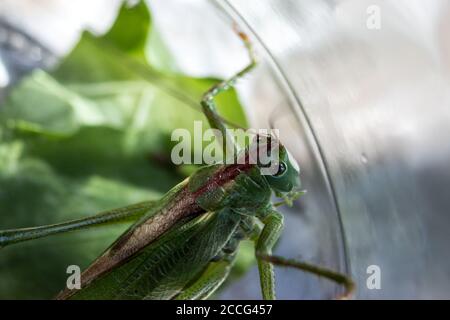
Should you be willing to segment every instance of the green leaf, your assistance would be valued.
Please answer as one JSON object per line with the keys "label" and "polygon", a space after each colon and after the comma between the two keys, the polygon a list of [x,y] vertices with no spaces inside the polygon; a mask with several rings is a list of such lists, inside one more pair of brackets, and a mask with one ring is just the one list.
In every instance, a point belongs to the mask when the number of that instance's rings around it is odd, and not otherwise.
{"label": "green leaf", "polygon": [[144,50],[150,30],[151,22],[151,17],[147,7],[144,1],[139,1],[136,5],[130,7],[125,3],[122,5],[115,23],[107,33],[101,38],[105,41],[111,43],[123,52],[140,59],[145,59],[145,52]]}
{"label": "green leaf", "polygon": [[[11,228],[31,226],[60,222],[89,215],[106,209],[151,199],[156,199],[161,195],[145,189],[97,176],[78,179],[67,178],[57,173],[45,162],[37,159],[20,157],[12,169],[10,161],[2,161],[0,169],[0,223],[3,228]],[[0,249],[0,298],[52,298],[65,284],[67,266],[74,264],[84,268],[110,244],[119,235],[124,231],[127,225],[118,225],[65,234]],[[17,144],[9,144],[10,154],[17,154]],[[6,144],[1,148],[9,148]]]}
{"label": "green leaf", "polygon": [[[151,199],[156,199],[186,176],[170,162],[171,134],[175,128],[186,128],[192,132],[194,119],[203,121],[206,129],[207,123],[200,109],[199,101],[203,93],[219,79],[195,78],[166,71],[176,69],[164,43],[152,26],[150,12],[141,0],[136,7],[123,6],[114,25],[106,35],[97,37],[85,31],[72,52],[50,74],[38,69],[15,87],[0,110],[0,229],[34,226],[60,222]],[[123,225],[71,233],[14,245],[0,250],[0,298],[50,298],[65,286],[67,265],[76,264],[83,268],[106,248],[127,227]],[[223,117],[242,126],[246,126],[246,118],[234,90],[219,97],[219,109]]]}
{"label": "green leaf", "polygon": [[[52,134],[69,135],[78,129],[78,122],[74,110],[77,103],[84,104],[82,100],[75,96],[70,94],[65,88],[42,72],[36,72],[30,77],[26,79],[21,83],[20,90],[13,90],[6,103],[1,110],[2,118],[7,126],[28,131]],[[91,110],[88,106],[85,110]]]}

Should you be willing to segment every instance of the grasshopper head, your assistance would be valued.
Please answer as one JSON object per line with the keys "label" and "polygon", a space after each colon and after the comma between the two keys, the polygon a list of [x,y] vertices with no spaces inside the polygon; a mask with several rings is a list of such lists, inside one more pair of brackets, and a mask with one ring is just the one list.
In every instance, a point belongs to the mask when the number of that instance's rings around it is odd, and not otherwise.
{"label": "grasshopper head", "polygon": [[270,136],[263,137],[258,135],[255,140],[259,150],[264,149],[267,155],[264,162],[258,161],[258,165],[260,168],[262,173],[273,190],[278,196],[299,189],[301,185],[299,174],[300,174],[299,166],[295,159],[279,141],[276,137]]}
{"label": "grasshopper head", "polygon": [[301,185],[300,178],[299,176],[300,172],[299,165],[293,157],[288,151],[285,147],[280,144],[279,150],[279,154],[278,169],[276,173],[271,175],[266,175],[265,177],[272,189],[277,193],[289,193],[295,189],[299,189]]}

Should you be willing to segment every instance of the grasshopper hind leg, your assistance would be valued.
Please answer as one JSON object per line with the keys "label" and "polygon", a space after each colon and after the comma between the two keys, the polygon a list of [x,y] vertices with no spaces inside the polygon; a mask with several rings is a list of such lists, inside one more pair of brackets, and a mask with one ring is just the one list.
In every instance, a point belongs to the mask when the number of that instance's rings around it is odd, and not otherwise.
{"label": "grasshopper hind leg", "polygon": [[157,201],[147,201],[141,203],[121,208],[103,212],[89,217],[78,219],[56,224],[29,228],[25,228],[5,230],[0,230],[0,249],[11,244],[32,240],[58,234],[111,224],[126,223],[133,222],[157,205]]}

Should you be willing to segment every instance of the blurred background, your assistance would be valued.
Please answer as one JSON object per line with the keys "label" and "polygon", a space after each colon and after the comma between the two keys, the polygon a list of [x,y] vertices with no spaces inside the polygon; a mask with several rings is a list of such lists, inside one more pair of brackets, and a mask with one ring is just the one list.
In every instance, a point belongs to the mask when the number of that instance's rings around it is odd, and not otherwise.
{"label": "blurred background", "polygon": [[[366,299],[391,298],[410,299],[450,298],[450,258],[448,254],[450,219],[450,44],[447,34],[450,30],[450,3],[445,0],[370,0],[253,0],[149,0],[154,25],[174,59],[172,69],[194,77],[228,77],[247,64],[247,55],[231,27],[232,20],[251,35],[261,59],[260,67],[238,84],[239,96],[252,127],[273,127],[281,129],[281,138],[299,161],[303,184],[308,193],[290,209],[286,210],[286,230],[276,250],[277,254],[298,258],[351,274],[359,286],[355,298]],[[0,100],[4,97],[24,75],[36,68],[50,70],[75,46],[84,28],[101,35],[113,22],[122,2],[109,0],[82,1],[54,0],[0,0]],[[339,289],[327,281],[299,272],[277,268],[277,287],[279,299],[324,299],[333,297]],[[254,267],[241,279],[232,283],[217,297],[224,299],[252,299],[260,297],[257,271]],[[369,265],[379,267],[381,288],[367,286]]]}

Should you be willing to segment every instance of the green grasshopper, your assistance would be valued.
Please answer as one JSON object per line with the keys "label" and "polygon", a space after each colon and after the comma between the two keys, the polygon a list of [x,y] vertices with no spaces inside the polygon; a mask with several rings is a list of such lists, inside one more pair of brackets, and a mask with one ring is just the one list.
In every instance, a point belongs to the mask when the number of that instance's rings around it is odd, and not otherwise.
{"label": "green grasshopper", "polygon": [[[263,299],[275,299],[274,265],[297,268],[330,279],[345,287],[344,297],[350,296],[354,288],[353,280],[342,274],[302,262],[272,255],[272,250],[283,230],[283,215],[276,210],[277,205],[289,204],[300,195],[299,167],[287,150],[275,137],[257,135],[253,143],[238,154],[244,161],[232,164],[215,164],[201,168],[188,178],[170,190],[159,201],[150,201],[98,214],[87,218],[46,226],[0,231],[0,247],[55,234],[115,223],[134,222],[116,241],[81,274],[81,289],[64,289],[57,295],[56,299],[207,299],[218,289],[230,273],[241,241],[247,239],[254,241]],[[231,78],[214,86],[204,94],[201,105],[211,127],[217,130],[224,136],[234,149],[239,148],[229,135],[224,121],[217,113],[214,100],[216,96],[234,86],[237,80],[252,70],[256,64],[255,53],[248,38],[244,33],[238,32],[249,53],[250,64]],[[269,148],[272,141],[278,142],[278,158],[269,153],[269,160],[276,165],[277,171],[271,175],[264,175],[260,172],[266,164],[248,162],[254,151],[264,146]],[[272,193],[285,200],[275,205],[270,201]]]}

